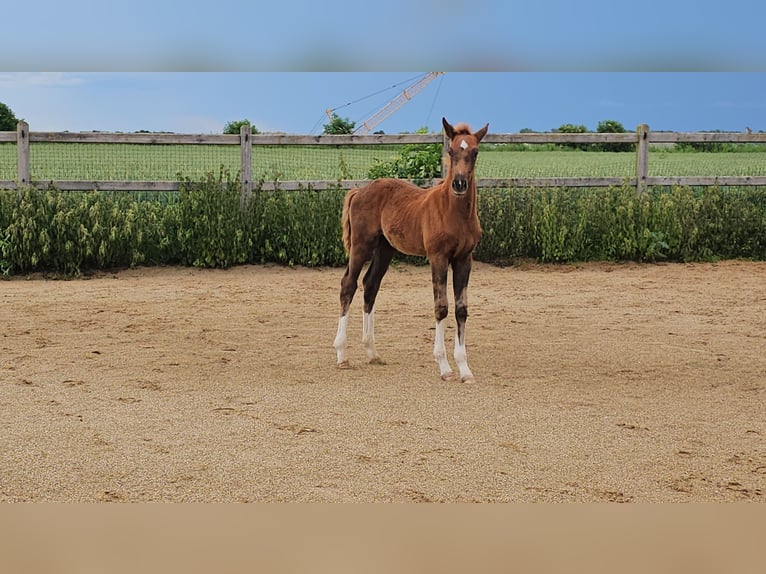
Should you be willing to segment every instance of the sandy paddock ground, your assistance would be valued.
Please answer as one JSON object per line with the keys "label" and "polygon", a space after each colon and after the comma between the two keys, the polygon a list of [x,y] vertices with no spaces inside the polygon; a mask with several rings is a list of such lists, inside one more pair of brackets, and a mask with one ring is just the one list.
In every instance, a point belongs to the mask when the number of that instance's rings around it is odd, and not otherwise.
{"label": "sandy paddock ground", "polygon": [[[434,332],[430,275],[426,267],[395,265],[384,279],[377,305],[376,336],[384,365],[366,365],[361,340],[361,290],[354,301],[349,331],[351,370],[336,370],[332,343],[337,325],[338,289],[342,270],[244,266],[224,271],[181,268],[140,268],[67,281],[32,277],[0,282],[2,333],[0,348],[0,501],[616,501],[764,501],[766,497],[766,263],[726,262],[715,264],[537,266],[495,267],[477,263],[471,281],[466,342],[476,382],[441,381],[432,354]],[[447,348],[451,351],[455,321],[450,311]]]}

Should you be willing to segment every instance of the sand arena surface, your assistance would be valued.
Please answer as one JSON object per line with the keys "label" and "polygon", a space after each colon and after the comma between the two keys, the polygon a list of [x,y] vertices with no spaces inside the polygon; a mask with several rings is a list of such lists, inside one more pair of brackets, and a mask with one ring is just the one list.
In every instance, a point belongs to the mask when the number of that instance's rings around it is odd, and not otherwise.
{"label": "sand arena surface", "polygon": [[[142,268],[69,281],[18,278],[0,283],[3,330],[0,347],[0,501],[762,501],[766,500],[766,263],[726,262],[715,264],[536,266],[500,268],[476,263],[469,288],[468,357],[477,382],[441,381],[432,354],[434,332],[430,273],[426,267],[395,265],[383,280],[376,311],[377,347],[385,365],[367,365],[361,342],[361,288],[351,308],[349,371],[336,370],[332,343],[337,325],[338,291],[342,270],[244,266],[224,271],[181,268]],[[455,328],[451,298],[447,349],[451,352]]]}

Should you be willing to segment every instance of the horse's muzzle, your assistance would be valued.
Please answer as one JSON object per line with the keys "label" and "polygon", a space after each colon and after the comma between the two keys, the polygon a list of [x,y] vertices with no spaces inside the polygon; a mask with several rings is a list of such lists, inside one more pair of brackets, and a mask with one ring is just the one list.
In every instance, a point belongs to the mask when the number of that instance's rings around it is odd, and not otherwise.
{"label": "horse's muzzle", "polygon": [[464,194],[468,188],[468,182],[466,178],[458,176],[458,177],[453,178],[452,183],[452,188],[455,194],[460,195]]}

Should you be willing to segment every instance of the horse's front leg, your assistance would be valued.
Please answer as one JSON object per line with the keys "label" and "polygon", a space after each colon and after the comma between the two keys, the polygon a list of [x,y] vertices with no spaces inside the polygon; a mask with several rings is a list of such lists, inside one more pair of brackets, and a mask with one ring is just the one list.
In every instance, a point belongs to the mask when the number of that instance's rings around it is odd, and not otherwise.
{"label": "horse's front leg", "polygon": [[445,344],[445,320],[448,314],[447,283],[448,263],[446,259],[443,261],[437,258],[433,258],[430,263],[431,267],[434,298],[434,305],[436,324],[433,354],[435,359],[439,366],[440,373],[442,380],[447,380],[454,375],[447,359]]}
{"label": "horse's front leg", "polygon": [[462,381],[466,381],[473,380],[473,375],[467,363],[467,356],[465,340],[465,327],[468,314],[467,305],[467,290],[472,264],[472,256],[470,255],[465,258],[453,261],[452,263],[453,273],[453,284],[455,303],[455,313],[457,325],[457,331],[455,339],[454,354],[454,358],[458,366],[460,376]]}
{"label": "horse's front leg", "polygon": [[373,364],[384,364],[375,349],[374,321],[374,306],[381,282],[395,253],[395,251],[385,239],[381,237],[375,250],[369,267],[363,279],[364,293],[363,334],[362,340],[368,356],[369,362]]}

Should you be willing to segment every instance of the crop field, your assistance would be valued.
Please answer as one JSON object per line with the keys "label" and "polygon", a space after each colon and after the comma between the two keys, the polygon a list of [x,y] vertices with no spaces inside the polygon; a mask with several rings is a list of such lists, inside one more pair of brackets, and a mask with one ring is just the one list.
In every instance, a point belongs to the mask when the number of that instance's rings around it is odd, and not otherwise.
{"label": "crop field", "polygon": [[[132,144],[42,143],[31,145],[30,161],[33,180],[141,180],[174,181],[180,176],[195,178],[223,167],[233,173],[239,170],[240,151],[238,146],[208,145],[154,145]],[[253,178],[267,180],[312,180],[365,179],[375,163],[389,161],[401,154],[401,146],[253,146]],[[635,152],[602,152],[569,150],[511,151],[490,145],[482,149],[477,169],[478,177],[629,177],[635,173]],[[649,153],[649,176],[766,176],[766,151],[740,152],[678,152],[660,148]],[[0,179],[14,180],[16,176],[16,145],[11,143],[0,144]]]}

